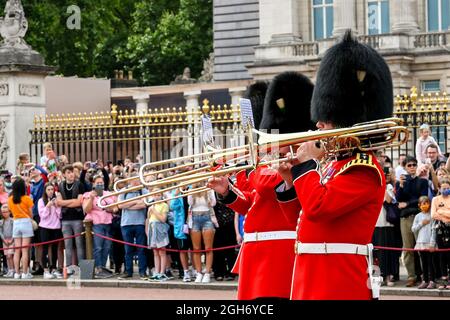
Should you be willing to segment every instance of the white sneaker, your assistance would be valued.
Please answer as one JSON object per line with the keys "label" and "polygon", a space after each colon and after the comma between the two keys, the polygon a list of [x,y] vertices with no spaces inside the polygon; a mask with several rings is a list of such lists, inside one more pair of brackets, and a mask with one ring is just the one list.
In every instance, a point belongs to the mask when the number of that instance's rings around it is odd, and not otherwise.
{"label": "white sneaker", "polygon": [[21,279],[21,274],[19,273],[14,273],[14,279]]}
{"label": "white sneaker", "polygon": [[183,282],[191,282],[191,277],[188,271],[185,271],[184,274],[183,278]]}
{"label": "white sneaker", "polygon": [[55,279],[56,277],[55,275],[47,271],[45,272],[44,273],[43,278],[46,279]]}
{"label": "white sneaker", "polygon": [[32,273],[27,272],[29,273],[24,274],[26,273],[22,273],[22,274],[21,278],[24,279],[31,279],[34,277],[30,274]]}
{"label": "white sneaker", "polygon": [[12,270],[10,270],[6,273],[8,274],[3,275],[3,277],[8,278],[13,278],[14,276],[14,271]]}
{"label": "white sneaker", "polygon": [[205,273],[203,276],[203,278],[201,282],[204,283],[210,283],[210,273]]}
{"label": "white sneaker", "polygon": [[64,278],[63,277],[63,275],[58,271],[56,270],[51,273],[53,274],[55,278],[60,279]]}
{"label": "white sneaker", "polygon": [[201,273],[197,273],[195,281],[195,283],[201,283],[203,278],[203,274]]}

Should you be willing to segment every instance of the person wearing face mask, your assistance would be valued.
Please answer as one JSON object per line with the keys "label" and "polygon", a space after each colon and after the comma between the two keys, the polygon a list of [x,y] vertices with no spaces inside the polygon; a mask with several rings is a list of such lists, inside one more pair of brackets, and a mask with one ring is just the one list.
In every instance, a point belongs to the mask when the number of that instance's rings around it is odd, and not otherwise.
{"label": "person wearing face mask", "polygon": [[[415,247],[415,239],[414,234],[411,229],[415,216],[419,211],[418,206],[418,199],[422,196],[428,196],[428,181],[419,177],[416,175],[417,161],[414,157],[409,156],[406,160],[406,169],[409,175],[402,175],[396,185],[396,197],[400,211],[400,225],[403,247],[410,249]],[[414,287],[420,275],[420,265],[418,256],[410,251],[403,251],[403,261],[408,273],[408,281],[406,287]]]}
{"label": "person wearing face mask", "polygon": [[[104,180],[102,175],[96,175],[93,179],[93,187],[92,191],[83,194],[83,209],[86,215],[85,220],[89,220],[93,221],[93,233],[109,237],[111,237],[111,231],[113,215],[111,214],[117,211],[116,207],[109,209],[102,209],[98,207],[98,199],[103,196],[109,194],[109,192],[105,190]],[[95,271],[95,278],[104,279],[112,276],[112,271],[106,269],[106,264],[111,248],[111,241],[95,236],[94,237],[94,249]],[[115,202],[115,197],[107,197],[101,204],[108,205]]]}
{"label": "person wearing face mask", "polygon": [[[436,232],[436,242],[438,249],[450,249],[450,179],[445,177],[439,181],[440,187],[440,195],[433,198],[431,208],[431,218],[436,221],[434,228]],[[450,289],[450,286],[448,280],[450,265],[450,252],[438,252],[439,259],[440,271],[442,277],[441,280],[443,281],[438,288],[439,290]]]}
{"label": "person wearing face mask", "polygon": [[[426,196],[421,196],[419,199],[419,207],[421,212],[416,215],[413,223],[412,230],[416,236],[416,242],[415,249],[424,250],[433,250],[435,247],[435,236],[432,227],[432,222],[430,214],[430,199]],[[423,270],[423,280],[417,289],[436,289],[435,276],[435,270],[433,253],[429,251],[421,251],[419,254]]]}

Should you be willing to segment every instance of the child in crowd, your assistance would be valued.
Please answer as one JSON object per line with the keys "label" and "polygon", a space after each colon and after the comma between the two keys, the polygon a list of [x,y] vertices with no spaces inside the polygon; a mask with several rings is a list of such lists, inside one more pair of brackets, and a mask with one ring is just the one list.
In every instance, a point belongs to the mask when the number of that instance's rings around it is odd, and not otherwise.
{"label": "child in crowd", "polygon": [[14,264],[13,260],[14,254],[14,249],[8,249],[14,247],[13,230],[13,220],[11,216],[11,213],[7,204],[3,204],[1,208],[2,220],[0,220],[0,238],[3,243],[3,247],[4,251],[3,252],[6,257],[7,261],[8,272],[3,277],[10,278],[14,278]]}
{"label": "child in crowd", "polygon": [[49,173],[56,172],[57,170],[56,155],[54,151],[53,152],[52,144],[48,142],[47,142],[43,144],[44,154],[40,160],[40,164],[41,166],[46,168]]}
{"label": "child in crowd", "polygon": [[[151,205],[148,211],[148,218],[146,221],[146,228],[149,247],[153,249],[155,269],[155,274],[149,278],[154,281],[165,281],[169,278],[164,274],[167,263],[167,255],[164,249],[169,243],[169,225],[166,223],[169,210],[169,207],[166,202],[161,202],[156,204]],[[155,194],[154,199],[155,202],[162,199],[162,194]],[[160,191],[156,187],[153,191]]]}
{"label": "child in crowd", "polygon": [[[412,230],[416,236],[416,242],[415,249],[424,250],[433,250],[435,247],[435,235],[432,228],[432,221],[430,211],[431,204],[429,199],[426,195],[419,198],[419,207],[421,212],[416,215],[412,226]],[[435,267],[433,261],[433,253],[429,251],[420,251],[419,253],[423,270],[423,282],[419,285],[418,289],[436,289],[435,278]]]}
{"label": "child in crowd", "polygon": [[435,144],[438,148],[439,156],[442,156],[442,153],[437,142],[431,134],[430,128],[428,124],[422,124],[420,127],[419,131],[421,136],[417,139],[415,151],[416,151],[416,157],[419,163],[426,163],[427,156],[426,154],[426,150],[427,146],[431,144]]}
{"label": "child in crowd", "polygon": [[22,174],[22,172],[29,168],[32,164],[30,164],[30,157],[28,153],[20,153],[18,159],[16,169],[16,174]]}

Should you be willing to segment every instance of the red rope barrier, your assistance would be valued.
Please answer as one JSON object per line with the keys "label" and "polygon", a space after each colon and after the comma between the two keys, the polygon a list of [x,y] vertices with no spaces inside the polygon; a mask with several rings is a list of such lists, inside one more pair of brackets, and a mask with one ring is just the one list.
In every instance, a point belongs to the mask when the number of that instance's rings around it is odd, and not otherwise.
{"label": "red rope barrier", "polygon": [[[180,250],[165,248],[160,248],[158,249],[154,248],[150,248],[146,245],[141,245],[127,242],[115,239],[99,234],[93,233],[94,235],[104,239],[123,244],[140,248],[149,249],[160,250],[164,250],[168,252],[186,252],[199,253],[232,249],[240,247],[240,245],[236,245],[224,247],[207,249],[203,250]],[[382,250],[403,251],[415,251],[419,252],[423,251],[434,252],[449,252],[450,248],[448,249],[420,249],[400,248],[390,247],[374,246],[374,249]]]}
{"label": "red rope barrier", "polygon": [[17,247],[0,248],[0,251],[16,249],[20,249],[34,247],[41,246],[54,243],[63,241],[67,239],[70,239],[78,237],[83,235],[84,233],[85,232],[62,238],[44,242],[38,243],[28,244],[30,245]]}
{"label": "red rope barrier", "polygon": [[156,250],[163,250],[169,252],[185,252],[200,253],[207,252],[224,250],[238,248],[236,247],[240,247],[240,245],[236,245],[217,248],[214,248],[202,250],[181,250],[165,248],[150,248],[149,246],[136,244],[123,241],[115,239],[99,234],[93,233],[93,235],[101,238],[126,245],[132,246],[140,248]]}
{"label": "red rope barrier", "polygon": [[404,251],[423,252],[449,252],[450,250],[450,248],[444,249],[422,249],[404,248],[388,247],[378,246],[374,246],[374,249],[384,250],[397,251]]}

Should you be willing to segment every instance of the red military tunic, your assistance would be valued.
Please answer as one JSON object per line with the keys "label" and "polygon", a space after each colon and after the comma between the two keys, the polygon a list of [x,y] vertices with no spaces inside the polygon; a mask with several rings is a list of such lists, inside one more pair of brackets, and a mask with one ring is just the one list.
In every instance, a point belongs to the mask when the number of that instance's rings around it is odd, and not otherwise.
{"label": "red military tunic", "polygon": [[[277,231],[295,231],[300,208],[300,204],[295,194],[294,189],[280,193],[275,192],[276,186],[284,182],[276,170],[265,167],[260,167],[250,173],[248,181],[241,176],[237,177],[237,185],[232,187],[228,195],[223,201],[228,206],[240,214],[246,214],[244,229],[245,233]],[[292,272],[295,255],[293,251],[295,240],[272,240],[249,242],[243,243],[233,271],[239,274],[238,299],[243,300],[255,299],[261,297],[268,297],[289,298],[292,278]],[[237,189],[239,185],[247,190],[244,191]]]}
{"label": "red military tunic", "polygon": [[[366,245],[371,242],[373,231],[383,203],[385,191],[385,178],[382,170],[372,153],[358,153],[352,157],[330,163],[323,171],[322,178],[318,162],[313,159],[292,168],[295,188],[303,210],[300,218],[298,230],[298,240],[303,243],[345,243]],[[292,286],[291,299],[310,300],[372,299],[372,294],[368,284],[368,264],[365,256],[353,254],[300,254],[296,256]]]}

